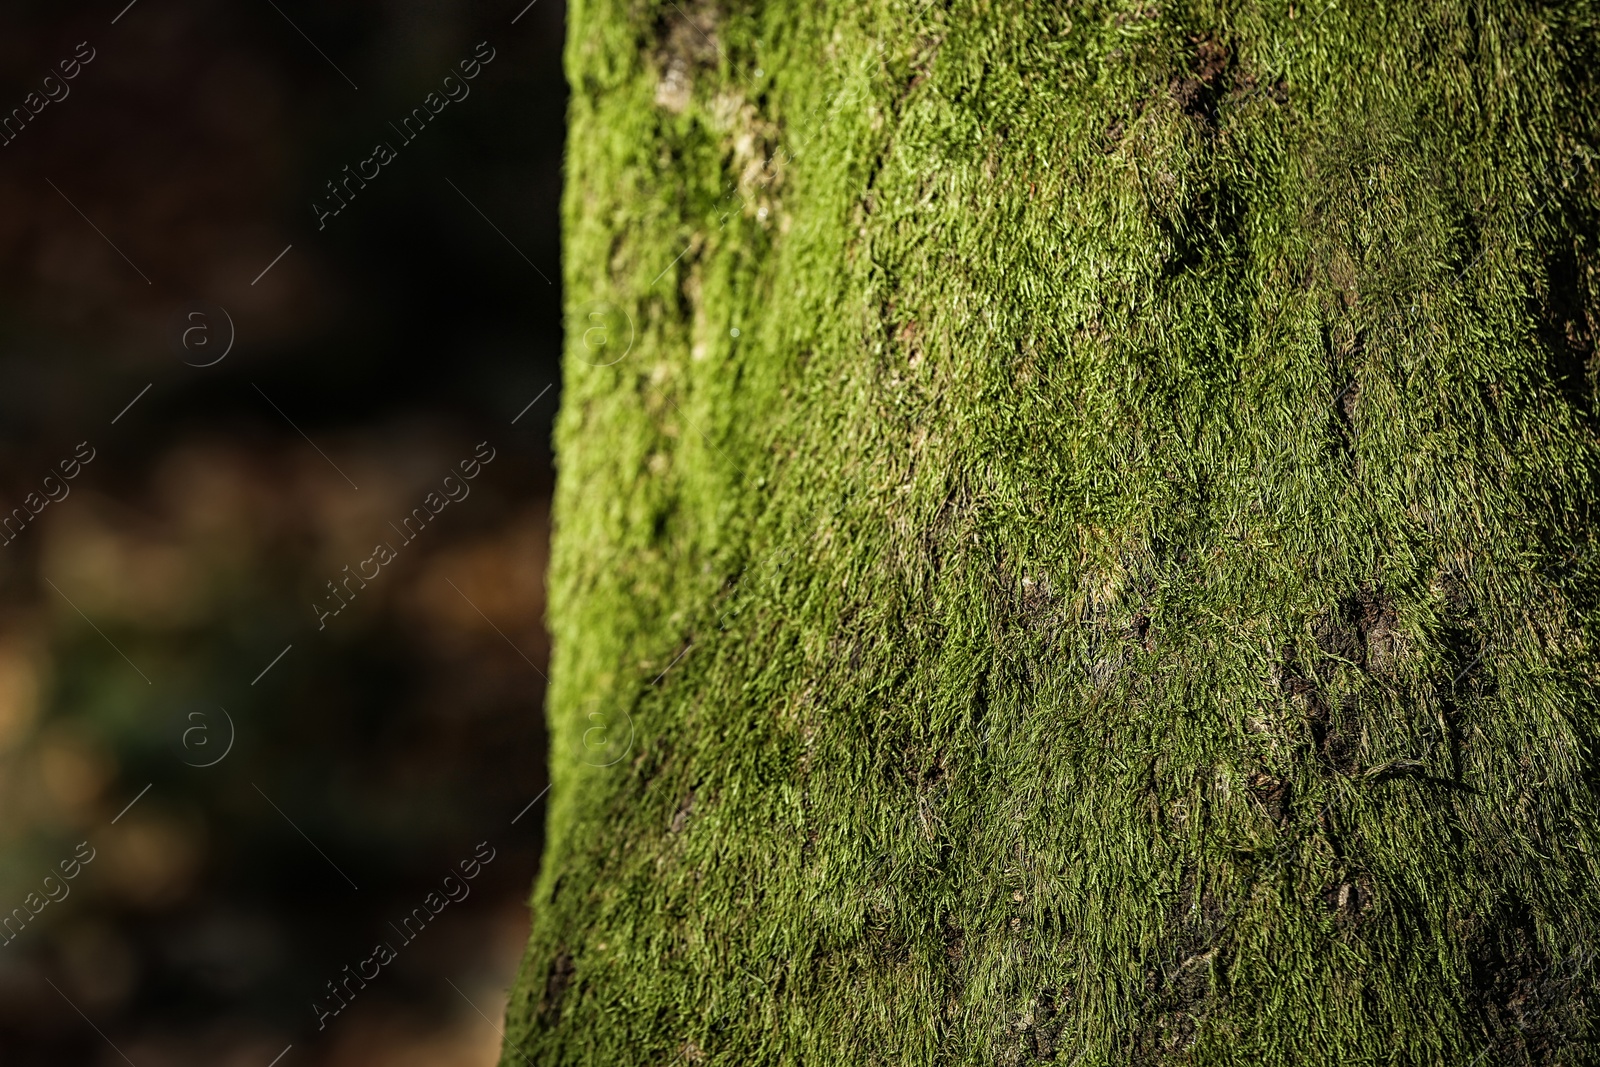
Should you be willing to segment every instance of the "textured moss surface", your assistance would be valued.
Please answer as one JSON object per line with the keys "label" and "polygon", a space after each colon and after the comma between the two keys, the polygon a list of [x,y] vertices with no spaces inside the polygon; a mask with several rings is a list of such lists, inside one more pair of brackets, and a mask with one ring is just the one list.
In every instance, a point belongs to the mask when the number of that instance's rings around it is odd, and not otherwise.
{"label": "textured moss surface", "polygon": [[1600,983],[1600,831],[1596,801],[1597,417],[1591,360],[1596,322],[1600,12],[1593,3],[1029,3],[1022,0],[877,0],[745,3],[573,0],[567,61],[573,88],[565,217],[569,332],[553,563],[550,841],[502,1064],[1591,1063],[1600,1058],[1593,989]]}

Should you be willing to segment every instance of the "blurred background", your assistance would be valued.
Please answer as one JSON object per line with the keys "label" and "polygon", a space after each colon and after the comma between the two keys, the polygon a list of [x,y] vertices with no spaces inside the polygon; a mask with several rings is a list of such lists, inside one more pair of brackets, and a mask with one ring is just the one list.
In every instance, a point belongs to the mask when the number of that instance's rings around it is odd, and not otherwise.
{"label": "blurred background", "polygon": [[[76,5],[10,0],[0,13],[0,367],[0,631],[0,1064],[239,1067],[489,1066],[527,923],[525,904],[542,842],[544,771],[542,610],[561,330],[557,220],[565,97],[561,1],[369,0],[331,5],[295,0],[106,0]],[[446,904],[411,943],[395,931],[461,861],[493,851],[464,900]],[[327,184],[359,170],[380,141],[395,151],[375,176],[339,189],[346,206],[319,226],[313,202],[334,206]],[[326,983],[342,982],[384,940],[398,953],[339,1009]],[[438,508],[447,476],[476,454],[494,457],[450,491],[469,495]],[[381,541],[395,551],[371,581],[349,580]],[[431,94],[437,113],[408,141],[397,129]],[[479,74],[465,83],[443,80],[477,57]]]}

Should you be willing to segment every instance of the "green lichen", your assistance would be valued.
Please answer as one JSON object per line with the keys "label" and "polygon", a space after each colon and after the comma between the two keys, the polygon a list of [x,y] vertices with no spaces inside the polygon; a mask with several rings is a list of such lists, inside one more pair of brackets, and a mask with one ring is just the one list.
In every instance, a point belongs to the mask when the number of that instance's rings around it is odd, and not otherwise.
{"label": "green lichen", "polygon": [[1597,1062],[1592,997],[1600,945],[1594,636],[1600,581],[1593,525],[1600,457],[1594,371],[1600,14],[1594,4],[1040,3],[1006,0],[740,4],[574,0],[567,57],[572,94],[565,215],[569,329],[550,596],[552,637],[550,838],[501,1064],[1488,1064]]}

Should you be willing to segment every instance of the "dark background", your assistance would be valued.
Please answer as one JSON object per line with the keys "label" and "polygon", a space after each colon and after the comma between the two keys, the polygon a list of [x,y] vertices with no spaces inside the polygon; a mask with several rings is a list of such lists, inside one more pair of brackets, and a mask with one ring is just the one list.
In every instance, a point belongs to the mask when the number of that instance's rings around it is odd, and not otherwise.
{"label": "dark background", "polygon": [[[9,915],[85,840],[96,858],[0,950],[0,1064],[255,1067],[308,1065],[489,1065],[527,921],[524,903],[542,842],[543,803],[511,823],[545,787],[543,583],[561,328],[557,220],[565,97],[561,1],[376,0],[332,6],[289,0],[112,0],[80,5],[12,1],[0,9],[0,113],[9,114],[86,41],[96,56],[0,153],[0,510],[8,515],[86,440],[96,458],[0,552],[0,916]],[[481,841],[496,852],[464,901],[448,905],[410,945],[391,931]],[[408,145],[390,130],[483,41],[496,51],[464,100],[449,105]],[[484,440],[496,459],[408,546],[391,529]],[[399,153],[320,233],[310,204],[382,139]],[[400,954],[319,1032],[312,1002],[383,939]],[[314,605],[384,539],[399,557],[320,631]]]}

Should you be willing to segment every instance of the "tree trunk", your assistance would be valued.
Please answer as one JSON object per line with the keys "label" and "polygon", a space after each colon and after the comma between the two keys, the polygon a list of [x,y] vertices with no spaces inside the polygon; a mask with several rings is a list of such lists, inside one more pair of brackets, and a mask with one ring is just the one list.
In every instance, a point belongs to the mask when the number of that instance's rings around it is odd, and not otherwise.
{"label": "tree trunk", "polygon": [[1595,4],[1107,2],[573,0],[567,58],[572,93],[565,243],[569,323],[552,564],[549,835],[527,955],[509,1006],[505,1066],[719,1064],[1596,1063],[1600,877],[1596,758],[1596,425],[1597,42]]}

